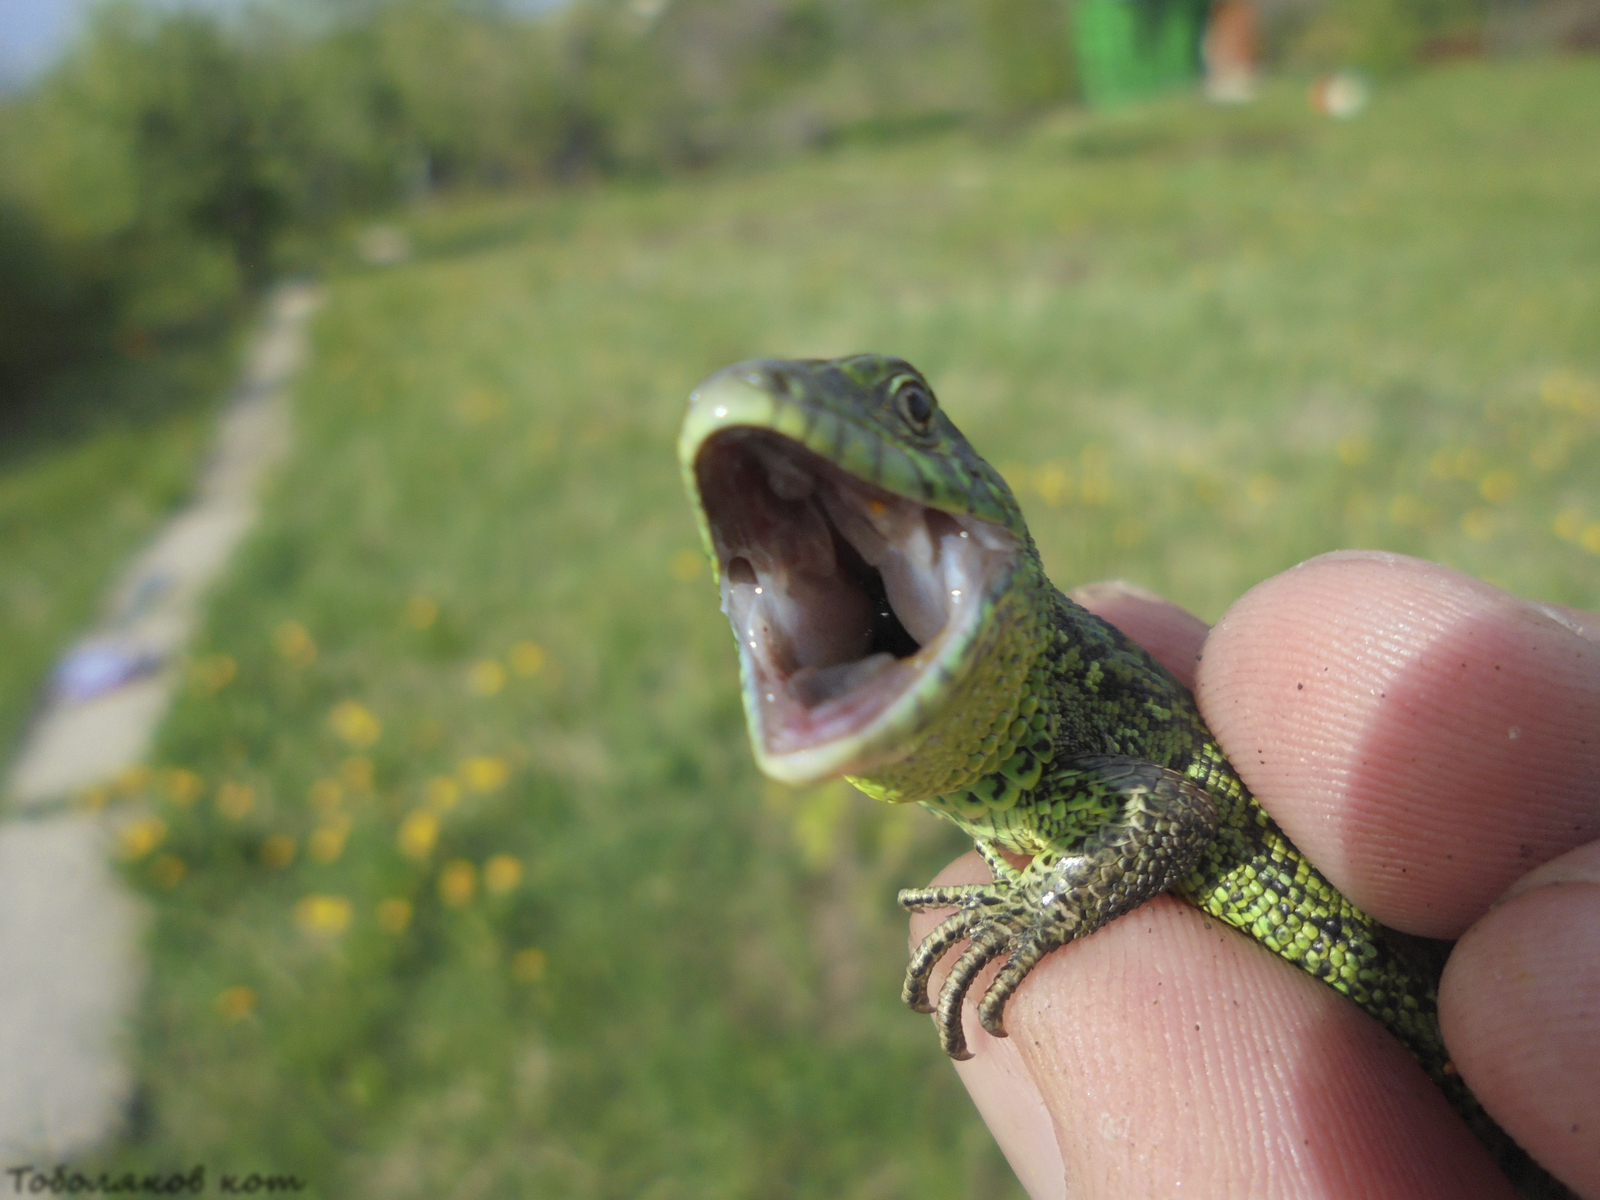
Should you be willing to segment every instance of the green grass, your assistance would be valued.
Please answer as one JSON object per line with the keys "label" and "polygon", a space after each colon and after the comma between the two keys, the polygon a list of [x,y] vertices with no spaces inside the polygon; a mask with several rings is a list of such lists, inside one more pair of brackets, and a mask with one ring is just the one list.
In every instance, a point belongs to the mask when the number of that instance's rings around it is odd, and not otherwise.
{"label": "green grass", "polygon": [[237,367],[232,325],[221,325],[170,339],[161,347],[89,365],[58,378],[23,405],[10,404],[0,431],[0,644],[7,649],[0,667],[0,755],[9,752],[21,736],[54,656],[98,616],[98,604],[134,551],[150,538],[162,518],[188,495],[202,454],[212,434],[211,421]]}
{"label": "green grass", "polygon": [[1011,474],[1059,584],[1118,574],[1164,591],[1210,618],[1261,577],[1336,545],[1382,546],[1431,556],[1545,599],[1600,606],[1600,107],[1600,65],[1591,60],[1451,68],[1384,89],[1359,121],[1329,123],[1288,86],[1233,112],[1178,100],[1104,119],[1064,115],[1008,139],[952,132],[887,148],[856,147],[746,175],[444,210],[415,218],[410,264],[335,278],[298,399],[299,448],[252,541],[214,601],[193,685],[167,722],[149,794],[159,820],[128,841],[129,872],[154,901],[151,984],[139,1035],[142,1119],[113,1162],[295,1172],[320,1196],[865,1197],[1018,1195],[923,1021],[898,1008],[905,930],[891,899],[961,847],[929,817],[875,807],[836,786],[797,796],[759,781],[744,744],[732,646],[696,549],[672,451],[685,393],[710,370],[742,357],[888,350],[919,363],[974,443]]}

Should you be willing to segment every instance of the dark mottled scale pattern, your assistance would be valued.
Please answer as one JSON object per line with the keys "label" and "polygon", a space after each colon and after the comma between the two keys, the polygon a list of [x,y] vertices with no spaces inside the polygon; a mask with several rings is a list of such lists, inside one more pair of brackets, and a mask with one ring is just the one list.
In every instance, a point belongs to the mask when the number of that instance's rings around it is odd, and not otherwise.
{"label": "dark mottled scale pattern", "polygon": [[[730,377],[763,388],[771,406],[744,406],[742,420],[788,435],[837,464],[900,495],[1004,526],[1024,545],[1013,577],[984,596],[983,618],[958,669],[939,668],[938,686],[918,695],[912,743],[888,765],[852,781],[869,794],[894,802],[919,801],[966,829],[993,871],[994,883],[902,891],[907,909],[955,909],[917,948],[907,971],[903,998],[917,1010],[936,1012],[941,1045],[954,1057],[967,1057],[961,1013],[968,990],[987,962],[1005,960],[977,1007],[985,1029],[1002,1036],[1004,1003],[1044,954],[1096,929],[1168,889],[1351,998],[1399,1036],[1528,1196],[1568,1196],[1491,1123],[1449,1065],[1435,1016],[1437,950],[1385,929],[1352,905],[1297,851],[1241,782],[1210,735],[1185,687],[1120,632],[1063,597],[1046,578],[1021,513],[1005,482],[936,407],[932,420],[909,429],[894,402],[903,381],[927,382],[903,360],[860,354],[842,360],[738,363],[702,386]],[[966,940],[935,1003],[926,987],[934,964]],[[679,447],[690,492],[697,441],[688,437]],[[1000,852],[1020,853],[1031,861],[1020,870]]]}

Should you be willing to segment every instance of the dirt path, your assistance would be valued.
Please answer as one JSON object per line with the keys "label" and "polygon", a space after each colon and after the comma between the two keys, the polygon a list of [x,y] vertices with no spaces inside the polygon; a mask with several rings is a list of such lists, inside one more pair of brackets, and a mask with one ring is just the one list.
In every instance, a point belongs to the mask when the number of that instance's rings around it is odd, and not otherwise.
{"label": "dirt path", "polygon": [[61,659],[50,695],[6,779],[4,821],[0,825],[0,1167],[57,1159],[88,1148],[115,1131],[123,1117],[133,1080],[122,1053],[143,970],[137,945],[143,914],[108,865],[116,817],[74,811],[72,797],[143,760],[180,677],[182,655],[201,615],[203,596],[255,519],[262,480],[287,452],[291,436],[288,387],[305,354],[305,322],[320,301],[312,286],[295,283],[275,292],[237,389],[221,417],[218,436],[189,506],[175,514],[110,594],[106,618]]}

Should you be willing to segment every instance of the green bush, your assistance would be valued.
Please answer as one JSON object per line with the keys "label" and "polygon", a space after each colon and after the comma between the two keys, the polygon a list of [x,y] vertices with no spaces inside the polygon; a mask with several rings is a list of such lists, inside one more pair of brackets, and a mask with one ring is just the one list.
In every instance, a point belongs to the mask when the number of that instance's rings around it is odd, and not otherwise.
{"label": "green bush", "polygon": [[990,64],[996,96],[1009,112],[1025,112],[1057,103],[1073,95],[1076,84],[1062,5],[1056,0],[973,0],[974,14]]}
{"label": "green bush", "polygon": [[115,295],[106,276],[89,254],[69,250],[36,225],[30,214],[9,203],[0,207],[0,417],[4,417],[38,378],[93,347],[104,337]]}

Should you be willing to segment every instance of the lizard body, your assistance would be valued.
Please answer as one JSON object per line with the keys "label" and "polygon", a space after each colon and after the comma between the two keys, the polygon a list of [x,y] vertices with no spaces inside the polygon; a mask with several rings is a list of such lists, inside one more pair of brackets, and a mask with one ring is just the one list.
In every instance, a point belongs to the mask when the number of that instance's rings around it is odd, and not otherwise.
{"label": "lizard body", "polygon": [[[976,1006],[984,1028],[1002,1037],[1005,1003],[1042,956],[1169,890],[1348,996],[1399,1038],[1502,1162],[1516,1171],[1520,1153],[1477,1104],[1449,1062],[1436,1017],[1438,962],[1355,907],[1295,848],[1245,786],[1208,730],[1187,688],[1122,632],[1072,602],[1049,582],[1012,492],[941,411],[926,380],[904,360],[864,354],[841,360],[748,361],[713,375],[692,394],[679,457],[740,650],[745,705],[755,757],[766,774],[797,785],[843,774],[869,796],[929,807],[970,833],[994,875],[993,883],[902,891],[906,909],[955,908],[912,954],[903,995],[911,1008],[935,1013],[942,1048],[954,1058],[968,1058],[961,1009],[976,976],[992,960],[1008,959]],[[966,938],[938,998],[927,995],[933,965]]]}

